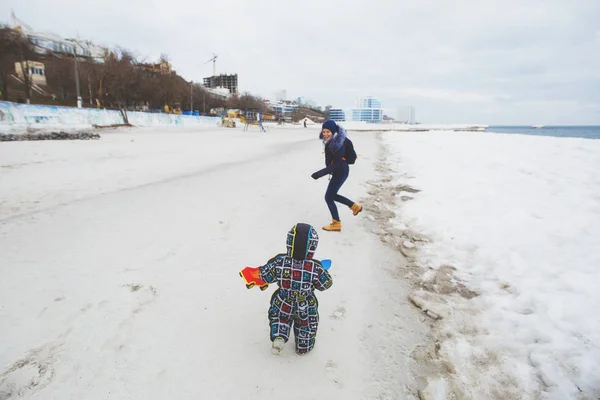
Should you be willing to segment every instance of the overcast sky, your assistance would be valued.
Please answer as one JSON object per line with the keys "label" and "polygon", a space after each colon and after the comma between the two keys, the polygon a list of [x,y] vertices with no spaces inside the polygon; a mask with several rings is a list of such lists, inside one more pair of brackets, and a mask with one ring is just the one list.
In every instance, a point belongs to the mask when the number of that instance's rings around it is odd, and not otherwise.
{"label": "overcast sky", "polygon": [[1,0],[0,21],[9,22],[11,11],[37,31],[50,31],[65,37],[80,36],[106,46],[119,46],[129,49],[142,58],[155,59],[163,52],[170,56],[174,69],[186,79],[198,81],[212,74],[212,63],[205,64],[213,52],[218,54],[217,73],[238,73],[240,89],[271,99],[277,90],[286,89],[289,98],[304,96],[323,106],[353,107],[358,97],[371,95],[379,98],[388,114],[395,116],[401,106],[415,105],[418,122],[430,123],[535,124],[600,124],[600,0],[374,0],[368,1],[332,0],[287,2],[283,0],[231,1],[181,0],[177,1],[129,0]]}

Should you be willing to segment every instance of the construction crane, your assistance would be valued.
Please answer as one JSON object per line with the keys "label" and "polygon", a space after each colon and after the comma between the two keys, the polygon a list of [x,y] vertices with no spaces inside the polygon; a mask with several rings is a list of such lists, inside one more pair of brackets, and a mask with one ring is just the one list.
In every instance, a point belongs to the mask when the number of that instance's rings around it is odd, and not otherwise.
{"label": "construction crane", "polygon": [[213,57],[206,62],[205,63],[205,64],[211,62],[212,60],[213,64],[213,76],[216,76],[216,61],[218,57],[218,55],[214,53],[213,52]]}

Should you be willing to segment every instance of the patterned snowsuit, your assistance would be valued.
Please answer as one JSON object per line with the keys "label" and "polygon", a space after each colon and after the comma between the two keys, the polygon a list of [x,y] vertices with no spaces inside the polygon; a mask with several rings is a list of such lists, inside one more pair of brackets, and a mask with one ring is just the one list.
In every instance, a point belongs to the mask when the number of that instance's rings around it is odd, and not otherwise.
{"label": "patterned snowsuit", "polygon": [[313,289],[325,290],[331,287],[333,282],[330,274],[322,266],[320,261],[312,259],[318,244],[318,234],[311,225],[299,223],[288,232],[287,241],[287,254],[279,254],[268,261],[266,265],[259,268],[261,278],[268,283],[277,283],[279,287],[272,295],[268,316],[269,320],[271,342],[278,336],[287,342],[289,338],[292,325],[294,331],[296,350],[298,354],[308,353],[314,346],[319,321],[318,302]]}

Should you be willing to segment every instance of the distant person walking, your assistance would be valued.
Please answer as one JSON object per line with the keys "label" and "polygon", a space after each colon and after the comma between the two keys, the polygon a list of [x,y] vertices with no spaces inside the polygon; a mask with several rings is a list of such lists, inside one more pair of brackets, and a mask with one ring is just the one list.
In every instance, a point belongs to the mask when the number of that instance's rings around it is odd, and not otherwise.
{"label": "distant person walking", "polygon": [[342,226],[337,207],[335,202],[341,203],[349,207],[355,216],[362,211],[362,206],[345,197],[337,194],[341,187],[349,176],[349,163],[353,164],[356,158],[352,142],[347,137],[344,128],[338,125],[332,120],[328,120],[323,123],[321,132],[319,138],[322,139],[325,145],[325,160],[326,168],[312,174],[311,177],[316,180],[328,174],[331,174],[331,178],[325,194],[325,200],[332,217],[332,223],[322,228],[327,231],[341,231]]}

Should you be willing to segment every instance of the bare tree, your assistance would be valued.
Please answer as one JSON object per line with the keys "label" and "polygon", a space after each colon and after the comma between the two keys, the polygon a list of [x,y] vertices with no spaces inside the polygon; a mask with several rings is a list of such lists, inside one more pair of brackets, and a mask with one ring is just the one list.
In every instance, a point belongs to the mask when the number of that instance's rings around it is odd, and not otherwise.
{"label": "bare tree", "polygon": [[25,86],[26,101],[29,105],[31,101],[31,94],[32,82],[31,78],[33,66],[31,64],[34,53],[31,46],[27,40],[20,35],[16,38],[16,42],[19,54],[19,61],[23,77],[23,82]]}
{"label": "bare tree", "polygon": [[228,106],[233,108],[246,109],[248,108],[253,109],[260,109],[265,108],[263,100],[259,97],[251,95],[249,92],[245,92],[240,96],[232,96],[228,102]]}
{"label": "bare tree", "polygon": [[96,86],[94,71],[96,67],[96,62],[91,58],[79,63],[80,76],[86,80],[82,83],[86,85],[88,90],[89,104],[91,106],[93,106],[96,96],[94,95],[95,89],[93,90]]}
{"label": "bare tree", "polygon": [[170,58],[168,54],[166,53],[161,53],[160,57],[159,58],[159,63],[169,63],[170,65]]}
{"label": "bare tree", "polygon": [[89,69],[90,79],[93,80],[96,93],[96,100],[97,108],[101,108],[106,107],[105,101],[106,85],[107,82],[110,78],[112,62],[113,58],[115,57],[113,52],[106,50],[103,57],[103,62],[99,63],[89,63]]}
{"label": "bare tree", "polygon": [[13,38],[14,31],[5,26],[0,26],[0,79],[2,87],[2,95],[4,100],[8,100],[8,78],[10,74],[14,69],[14,66],[17,59],[16,56],[16,50]]}
{"label": "bare tree", "polygon": [[68,98],[69,93],[74,93],[75,89],[74,74],[74,68],[72,60],[61,56],[50,56],[46,58],[45,63],[46,77],[48,85],[56,89],[60,90],[60,98],[64,99]]}
{"label": "bare tree", "polygon": [[115,105],[121,112],[125,124],[129,124],[127,110],[130,105],[134,105],[139,98],[139,83],[141,76],[136,60],[132,53],[123,49],[118,49],[110,54],[105,60],[106,76],[108,79],[106,85],[112,96]]}

